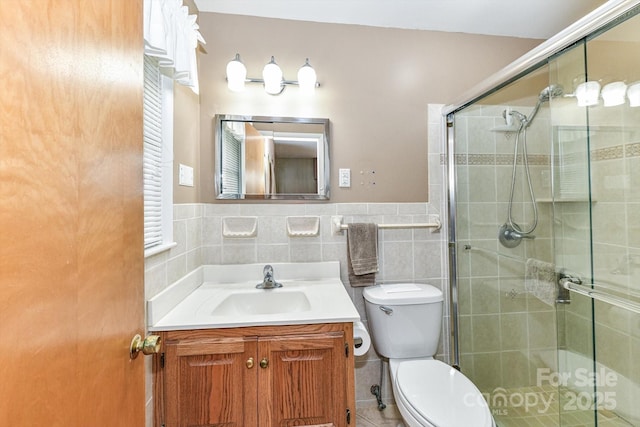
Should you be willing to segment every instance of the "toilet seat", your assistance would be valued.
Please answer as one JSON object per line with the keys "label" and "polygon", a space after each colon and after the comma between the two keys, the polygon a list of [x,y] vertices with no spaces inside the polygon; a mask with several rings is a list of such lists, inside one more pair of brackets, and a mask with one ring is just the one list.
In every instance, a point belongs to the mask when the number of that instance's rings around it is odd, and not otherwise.
{"label": "toilet seat", "polygon": [[460,372],[444,363],[433,359],[412,359],[414,360],[389,361],[395,365],[391,370],[397,403],[410,413],[413,418],[422,426],[445,427],[491,427],[495,425],[487,404],[480,392],[472,382]]}

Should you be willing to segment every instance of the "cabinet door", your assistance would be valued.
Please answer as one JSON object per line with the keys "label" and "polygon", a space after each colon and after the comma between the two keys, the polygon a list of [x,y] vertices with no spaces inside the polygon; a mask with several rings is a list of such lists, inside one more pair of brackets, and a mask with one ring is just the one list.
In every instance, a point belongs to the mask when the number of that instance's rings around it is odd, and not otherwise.
{"label": "cabinet door", "polygon": [[259,368],[258,383],[258,419],[260,427],[283,427],[329,425],[346,426],[347,399],[346,394],[346,368],[345,341],[343,332],[328,333],[283,337],[259,338],[258,343],[258,360],[268,359],[268,366]]}
{"label": "cabinet door", "polygon": [[165,365],[165,401],[166,427],[210,427],[214,426],[237,427],[256,427],[255,392],[257,384],[257,363],[253,363],[257,345],[255,337],[251,338],[230,338],[182,340],[166,344]]}

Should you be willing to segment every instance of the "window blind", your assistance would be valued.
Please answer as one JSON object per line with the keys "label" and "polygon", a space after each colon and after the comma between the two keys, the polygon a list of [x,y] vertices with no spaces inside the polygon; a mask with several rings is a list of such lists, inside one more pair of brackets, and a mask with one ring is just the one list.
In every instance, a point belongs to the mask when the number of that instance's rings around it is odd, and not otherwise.
{"label": "window blind", "polygon": [[162,226],[162,155],[163,151],[162,130],[162,88],[159,68],[157,59],[145,55],[144,60],[143,125],[143,138],[144,142],[143,155],[144,203],[144,248],[147,249],[163,243]]}
{"label": "window blind", "polygon": [[228,194],[235,195],[242,193],[241,188],[241,141],[233,132],[224,132],[223,135],[224,135],[222,151],[222,194],[224,195]]}

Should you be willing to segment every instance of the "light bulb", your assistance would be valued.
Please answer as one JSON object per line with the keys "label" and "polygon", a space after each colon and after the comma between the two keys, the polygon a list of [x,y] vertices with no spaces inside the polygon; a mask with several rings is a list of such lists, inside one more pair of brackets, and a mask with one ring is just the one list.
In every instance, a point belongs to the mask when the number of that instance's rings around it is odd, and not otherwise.
{"label": "light bulb", "polygon": [[603,103],[605,107],[617,106],[624,104],[625,100],[625,96],[627,88],[626,84],[622,82],[614,82],[608,84],[603,87],[601,94],[603,99]]}
{"label": "light bulb", "polygon": [[245,86],[247,71],[245,66],[240,59],[239,54],[236,54],[235,58],[228,63],[226,68],[226,72],[228,87],[231,91],[238,92],[243,91]]}
{"label": "light bulb", "polygon": [[627,96],[629,100],[629,103],[630,107],[640,107],[640,82],[637,82],[630,85],[629,86],[627,92]]}
{"label": "light bulb", "polygon": [[317,76],[315,71],[313,67],[309,64],[309,60],[307,57],[305,64],[299,69],[298,74],[298,83],[301,90],[306,93],[313,93],[315,89],[317,80]]}
{"label": "light bulb", "polygon": [[576,89],[575,94],[579,107],[594,106],[598,104],[600,92],[600,84],[596,81],[588,81],[578,85]]}
{"label": "light bulb", "polygon": [[282,82],[283,78],[283,74],[281,69],[276,63],[272,55],[270,62],[266,64],[263,70],[263,76],[265,91],[272,95],[276,95],[282,92],[284,86]]}

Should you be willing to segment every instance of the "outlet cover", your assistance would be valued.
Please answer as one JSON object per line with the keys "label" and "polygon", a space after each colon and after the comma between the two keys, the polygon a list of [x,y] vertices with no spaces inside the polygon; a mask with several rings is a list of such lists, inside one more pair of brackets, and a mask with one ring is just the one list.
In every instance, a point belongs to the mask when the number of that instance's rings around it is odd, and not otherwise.
{"label": "outlet cover", "polygon": [[179,185],[183,186],[187,186],[194,187],[194,173],[193,168],[182,164],[179,164]]}

